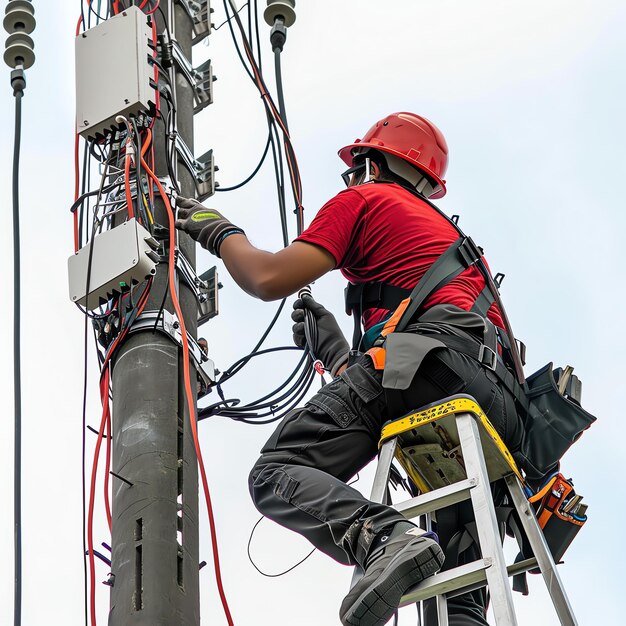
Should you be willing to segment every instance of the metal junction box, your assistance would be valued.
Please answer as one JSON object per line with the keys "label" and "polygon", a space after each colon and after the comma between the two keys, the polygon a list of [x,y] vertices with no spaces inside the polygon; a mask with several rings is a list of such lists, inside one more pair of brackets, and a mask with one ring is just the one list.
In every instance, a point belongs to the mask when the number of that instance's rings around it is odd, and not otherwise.
{"label": "metal junction box", "polygon": [[[71,300],[92,310],[111,298],[115,292],[119,293],[127,290],[131,285],[142,282],[150,276],[155,274],[158,261],[158,242],[154,240],[149,232],[133,218],[114,228],[95,237],[92,242],[86,245],[68,259],[69,289]],[[89,288],[87,294],[87,276],[89,268]]]}
{"label": "metal junction box", "polygon": [[151,47],[152,31],[146,16],[139,8],[133,6],[76,37],[75,53],[76,59],[76,97],[77,127],[79,134],[85,138],[93,138],[98,134],[104,135],[108,130],[119,125],[114,121],[117,115],[131,116],[151,110],[155,103],[154,70],[150,61],[153,53]]}

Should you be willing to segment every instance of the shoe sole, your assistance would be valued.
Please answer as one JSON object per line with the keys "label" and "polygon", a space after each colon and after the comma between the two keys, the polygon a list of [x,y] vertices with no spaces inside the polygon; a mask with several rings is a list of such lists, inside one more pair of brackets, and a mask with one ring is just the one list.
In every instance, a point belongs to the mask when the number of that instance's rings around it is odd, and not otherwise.
{"label": "shoe sole", "polygon": [[362,591],[342,617],[342,623],[347,626],[383,626],[393,615],[400,603],[402,597],[407,590],[434,574],[441,569],[445,556],[438,543],[432,542],[431,546],[424,548],[423,544],[409,545],[396,556],[385,569]]}

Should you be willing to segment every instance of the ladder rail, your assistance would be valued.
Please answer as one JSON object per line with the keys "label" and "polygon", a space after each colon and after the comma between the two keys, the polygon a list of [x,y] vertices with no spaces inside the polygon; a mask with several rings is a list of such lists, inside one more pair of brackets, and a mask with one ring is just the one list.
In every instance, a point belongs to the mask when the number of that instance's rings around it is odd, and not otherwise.
{"label": "ladder rail", "polygon": [[578,624],[546,541],[530,505],[523,493],[519,482],[515,476],[507,476],[505,479],[514,504],[519,513],[520,520],[538,563],[547,588],[562,626],[578,626]]}
{"label": "ladder rail", "polygon": [[486,570],[487,580],[490,592],[494,617],[498,626],[518,626],[514,610],[512,591],[509,585],[505,559],[485,461],[480,442],[480,434],[474,416],[469,413],[459,413],[456,417],[460,442],[467,475],[478,479],[478,483],[470,492],[481,551],[493,559],[492,566]]}

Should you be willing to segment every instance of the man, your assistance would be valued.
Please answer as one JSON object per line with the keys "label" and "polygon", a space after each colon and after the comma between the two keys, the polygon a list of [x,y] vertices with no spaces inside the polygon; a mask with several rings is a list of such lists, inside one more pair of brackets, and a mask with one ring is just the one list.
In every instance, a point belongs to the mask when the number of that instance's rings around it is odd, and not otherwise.
{"label": "man", "polygon": [[[250,491],[258,510],[268,517],[297,532],[339,562],[363,567],[365,574],[344,599],[339,613],[344,626],[380,626],[389,620],[407,589],[439,570],[445,558],[434,533],[423,533],[391,507],[370,501],[345,483],[375,457],[382,424],[411,410],[463,391],[475,397],[515,456],[523,433],[513,397],[471,350],[449,348],[446,343],[467,342],[482,354],[490,336],[505,338],[500,310],[488,299],[480,314],[475,312],[486,286],[484,277],[474,263],[427,295],[403,335],[416,358],[396,371],[400,350],[393,351],[387,334],[387,364],[383,367],[367,354],[352,354],[332,314],[308,295],[294,303],[294,340],[304,346],[305,311],[311,313],[318,328],[314,354],[335,377],[302,408],[291,411],[268,441],[250,475]],[[178,226],[223,260],[234,279],[248,293],[267,301],[291,295],[332,269],[339,269],[357,291],[353,311],[362,318],[365,335],[355,332],[355,348],[363,352],[382,343],[381,332],[394,310],[459,236],[453,224],[426,200],[444,196],[448,149],[443,135],[429,120],[411,113],[394,113],[376,123],[363,138],[341,150],[339,155],[350,168],[344,175],[348,188],[335,196],[319,212],[311,224],[290,246],[276,253],[259,250],[249,242],[242,230],[217,213],[192,200],[180,199]],[[482,590],[449,601],[450,625],[485,624],[486,593]],[[444,549],[472,520],[467,506],[451,507],[437,530]],[[475,545],[460,554],[450,554],[445,564],[446,569],[477,556]],[[491,343],[491,354],[504,353],[501,343]],[[433,615],[427,616],[429,625],[437,622]]]}

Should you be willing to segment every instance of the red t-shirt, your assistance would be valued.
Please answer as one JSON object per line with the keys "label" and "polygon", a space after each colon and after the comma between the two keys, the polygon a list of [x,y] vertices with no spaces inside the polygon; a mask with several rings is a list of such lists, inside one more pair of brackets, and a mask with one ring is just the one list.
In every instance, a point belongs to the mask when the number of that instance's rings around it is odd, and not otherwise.
{"label": "red t-shirt", "polygon": [[[351,283],[381,282],[412,289],[432,264],[460,236],[454,227],[442,216],[425,202],[398,185],[389,183],[371,183],[349,188],[339,193],[322,207],[310,225],[296,240],[324,247],[335,259],[337,268]],[[469,311],[486,283],[477,268],[471,267],[430,296],[424,304],[424,308],[443,303],[452,304]],[[370,309],[364,313],[363,323],[366,330],[385,318],[388,312],[378,309]],[[487,317],[500,328],[505,327],[496,305],[492,305]]]}

